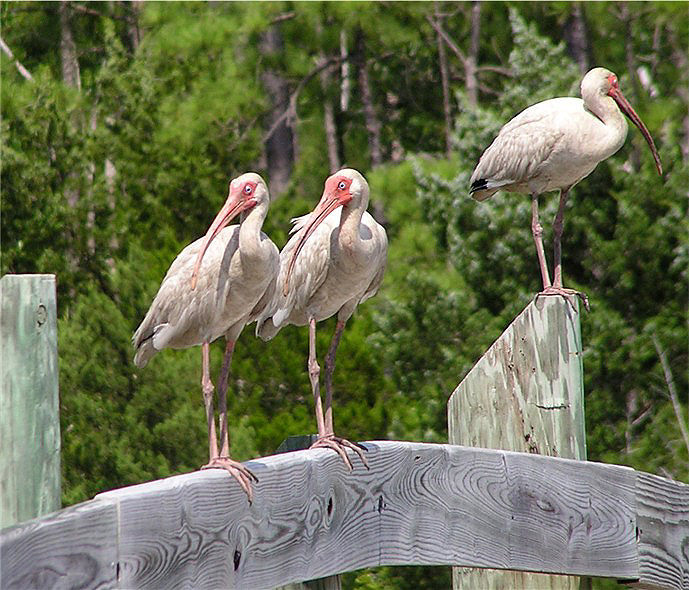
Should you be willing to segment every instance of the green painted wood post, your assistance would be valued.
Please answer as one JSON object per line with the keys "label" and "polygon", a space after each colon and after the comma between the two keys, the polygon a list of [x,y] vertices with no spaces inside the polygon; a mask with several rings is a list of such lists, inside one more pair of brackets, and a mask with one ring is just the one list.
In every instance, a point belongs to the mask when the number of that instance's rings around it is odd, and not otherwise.
{"label": "green painted wood post", "polygon": [[[334,575],[312,580],[288,584],[274,590],[341,590],[341,579],[339,575]],[[306,449],[310,447],[317,439],[317,434],[312,434],[308,435],[302,435],[290,436],[282,442],[276,451],[276,454]]]}
{"label": "green painted wood post", "polygon": [[[586,459],[582,352],[579,306],[577,301],[574,307],[561,297],[538,297],[530,303],[481,358],[457,387],[448,401],[449,443],[469,446],[517,451],[582,460]],[[587,586],[588,580],[577,577],[471,568],[453,567],[453,590],[484,589],[574,590]]]}
{"label": "green painted wood post", "polygon": [[58,405],[58,375],[55,275],[5,275],[0,280],[0,319],[2,378],[0,395],[0,529],[23,521],[60,509],[60,435]]}

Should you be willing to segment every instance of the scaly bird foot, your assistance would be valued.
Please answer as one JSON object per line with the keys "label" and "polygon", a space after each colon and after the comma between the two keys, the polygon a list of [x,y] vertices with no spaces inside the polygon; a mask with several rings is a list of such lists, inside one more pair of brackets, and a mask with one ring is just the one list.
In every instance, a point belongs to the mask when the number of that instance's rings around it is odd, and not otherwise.
{"label": "scaly bird foot", "polygon": [[547,287],[536,295],[536,299],[541,296],[562,296],[571,305],[573,310],[576,310],[573,300],[575,296],[580,298],[586,310],[590,312],[589,302],[585,293],[566,288],[550,286],[551,287]]}
{"label": "scaly bird foot", "polygon": [[227,456],[219,456],[210,460],[209,463],[201,467],[201,469],[224,469],[232,475],[238,482],[247,495],[250,505],[253,499],[253,492],[251,482],[258,483],[258,478],[246,467],[241,463],[232,459]]}
{"label": "scaly bird foot", "polygon": [[358,455],[366,469],[370,469],[363,452],[367,449],[358,443],[353,443],[347,440],[331,434],[318,438],[310,447],[310,449],[319,448],[328,448],[333,450],[338,453],[345,463],[351,472],[353,469],[353,465],[347,454],[345,449],[348,448],[352,450]]}

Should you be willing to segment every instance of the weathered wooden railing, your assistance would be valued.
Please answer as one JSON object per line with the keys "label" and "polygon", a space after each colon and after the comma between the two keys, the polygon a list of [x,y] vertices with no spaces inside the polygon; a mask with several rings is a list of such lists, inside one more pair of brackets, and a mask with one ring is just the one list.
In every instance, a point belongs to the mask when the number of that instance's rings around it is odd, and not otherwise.
{"label": "weathered wooden railing", "polygon": [[[517,452],[463,446],[379,441],[366,443],[370,472],[355,461],[356,470],[349,474],[332,450],[296,451],[247,462],[259,478],[252,506],[230,475],[220,470],[197,472],[99,494],[94,500],[7,528],[0,532],[0,589],[57,588],[196,588],[270,588],[377,565],[444,565],[511,570],[516,573],[496,575],[477,570],[455,570],[455,588],[498,587],[523,588],[578,588],[578,578],[532,575],[519,572],[612,577],[643,588],[689,590],[689,486],[623,467],[585,461],[581,349],[578,311],[558,297],[533,302],[513,322],[456,389],[448,404],[450,441],[457,443],[513,449]],[[20,342],[38,342],[47,356],[55,361],[55,311],[38,289],[46,277],[27,277],[25,310],[10,314],[4,307],[17,278],[3,277],[3,354],[12,345],[14,358],[21,359]],[[42,373],[55,362],[32,362],[30,383],[3,371],[3,407],[37,409],[49,402],[54,411],[57,386]],[[49,505],[26,499],[17,483],[32,476],[20,475],[19,466],[1,461],[2,511],[15,520],[22,520],[22,506],[38,515]],[[29,448],[33,439],[19,420],[3,423],[3,459],[10,443]],[[56,482],[55,446],[51,446],[37,465],[46,465],[51,476],[38,479]],[[23,391],[38,401],[24,404]],[[49,486],[54,499],[60,487]],[[57,424],[56,410],[48,424]],[[12,435],[6,424],[19,428]],[[49,314],[44,325],[41,309]]]}
{"label": "weathered wooden railing", "polygon": [[411,564],[456,565],[618,578],[646,588],[689,588],[689,487],[625,467],[512,452],[447,445],[378,441],[365,443],[371,470],[358,467],[349,474],[335,454],[326,450],[292,452],[246,462],[260,479],[252,506],[231,476],[219,470],[197,472],[100,494],[93,500],[3,531],[0,543],[2,590],[37,588],[269,588],[300,580],[317,578],[370,566]]}

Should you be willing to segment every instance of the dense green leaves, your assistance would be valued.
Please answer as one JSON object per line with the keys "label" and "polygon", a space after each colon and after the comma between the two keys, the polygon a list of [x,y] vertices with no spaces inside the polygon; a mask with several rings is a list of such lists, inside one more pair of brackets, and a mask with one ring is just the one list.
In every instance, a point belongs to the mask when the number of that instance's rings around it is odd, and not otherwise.
{"label": "dense green leaves", "polygon": [[[471,3],[143,3],[68,3],[70,25],[81,75],[81,90],[62,84],[59,4],[13,2],[0,5],[4,40],[34,78],[27,82],[4,53],[2,59],[2,272],[50,272],[58,274],[60,376],[64,502],[78,502],[104,490],[198,468],[207,458],[207,439],[200,388],[200,350],[163,351],[140,371],[133,366],[130,339],[175,255],[205,229],[225,197],[230,177],[255,169],[270,181],[264,146],[273,99],[263,82],[266,71],[278,72],[287,85],[294,109],[286,118],[295,135],[296,158],[287,193],[274,201],[264,229],[280,247],[287,241],[288,220],[313,208],[328,172],[324,103],[333,105],[340,162],[364,171],[372,188],[371,208],[390,236],[388,271],[379,295],[361,307],[345,329],[335,372],[335,421],[338,431],[353,439],[447,440],[445,404],[454,387],[541,285],[530,229],[530,204],[527,196],[500,194],[480,204],[468,197],[469,177],[479,157],[504,122],[537,100],[578,93],[580,70],[571,57],[577,48],[565,33],[575,17],[574,3],[482,3],[477,58],[478,104],[472,104],[466,89],[473,22]],[[689,22],[683,4],[582,3],[591,63],[617,71],[624,92],[653,132],[666,172],[659,178],[642,137],[632,125],[624,147],[572,190],[565,218],[563,257],[565,283],[588,293],[592,312],[582,313],[588,456],[689,481],[689,455],[678,421],[688,419],[687,288],[689,268],[687,39]],[[256,340],[249,325],[240,337],[233,361],[229,400],[232,454],[240,460],[272,452],[286,436],[315,431],[307,367],[307,329],[288,326],[270,344]],[[347,575],[345,586],[362,589],[448,587],[449,570],[381,568]],[[454,45],[447,44],[452,156],[445,156],[445,126],[436,23]],[[378,119],[384,165],[373,168],[366,108]],[[540,207],[549,254],[557,196],[543,195]],[[279,27],[283,45],[280,51],[261,50],[268,27]],[[335,327],[333,319],[319,325],[318,348],[322,358]],[[359,67],[367,67],[371,104],[365,105]],[[217,374],[224,344],[212,344],[212,372]],[[324,85],[317,69],[324,59],[333,61]],[[356,53],[362,38],[365,56]]]}

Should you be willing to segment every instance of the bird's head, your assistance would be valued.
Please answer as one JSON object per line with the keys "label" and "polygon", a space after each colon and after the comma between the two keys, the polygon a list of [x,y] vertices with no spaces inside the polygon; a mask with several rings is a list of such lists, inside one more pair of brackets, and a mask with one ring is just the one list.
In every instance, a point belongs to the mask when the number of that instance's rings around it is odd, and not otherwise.
{"label": "bird's head", "polygon": [[613,99],[619,108],[634,124],[641,132],[651,149],[658,173],[662,176],[662,165],[653,140],[647,128],[620,90],[618,76],[606,68],[598,67],[589,71],[584,77],[581,84],[581,91],[582,97],[587,105],[598,97],[598,100],[607,96]]}
{"label": "bird's head", "polygon": [[191,281],[192,290],[195,288],[201,263],[208,247],[221,230],[229,224],[236,216],[253,208],[260,204],[267,206],[270,200],[267,185],[260,175],[250,172],[242,175],[232,180],[229,185],[228,196],[224,204],[209,227],[207,231],[197,257],[192,274]]}
{"label": "bird's head", "polygon": [[342,169],[326,179],[323,193],[319,202],[300,231],[298,241],[290,260],[283,288],[283,295],[287,295],[289,288],[289,279],[299,254],[307,240],[331,212],[341,206],[345,207],[366,208],[368,203],[369,191],[368,183],[360,173],[353,169]]}

